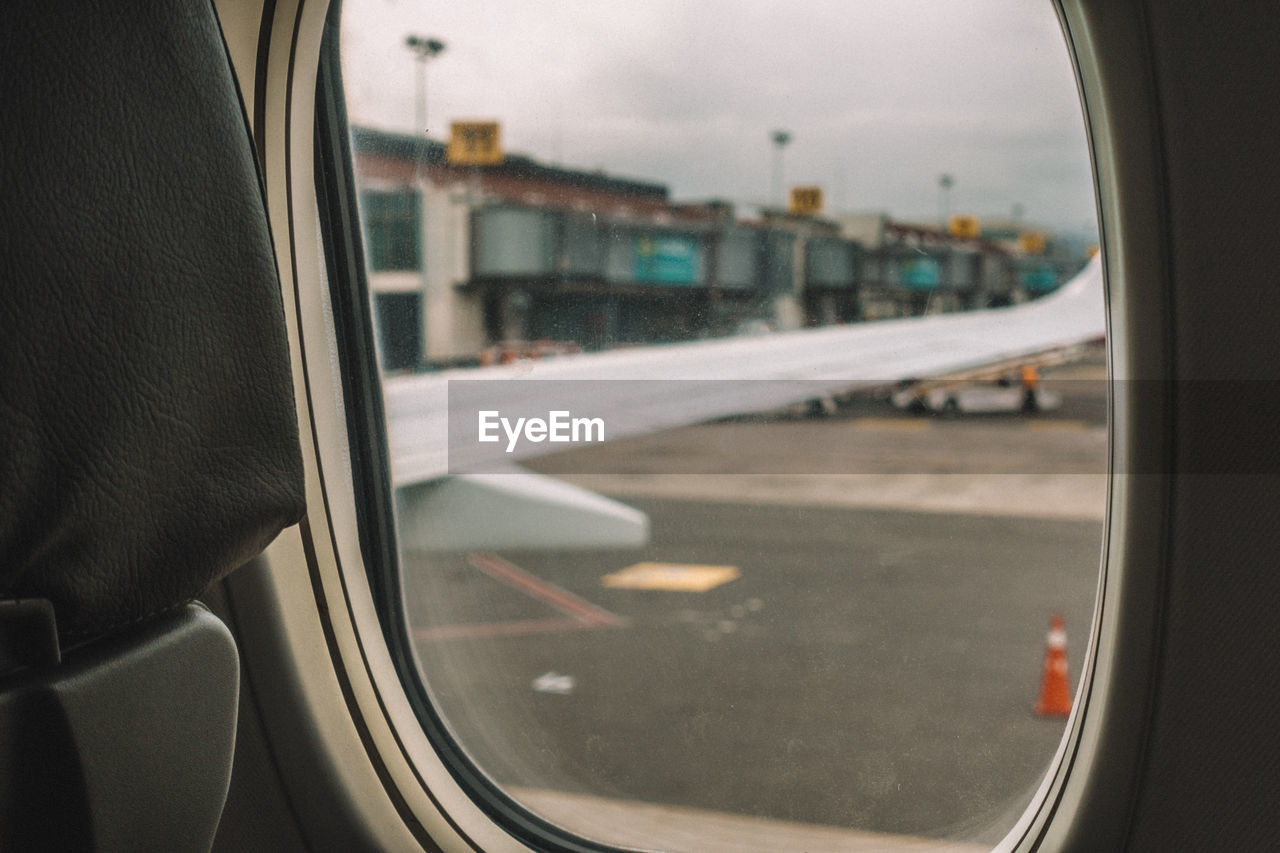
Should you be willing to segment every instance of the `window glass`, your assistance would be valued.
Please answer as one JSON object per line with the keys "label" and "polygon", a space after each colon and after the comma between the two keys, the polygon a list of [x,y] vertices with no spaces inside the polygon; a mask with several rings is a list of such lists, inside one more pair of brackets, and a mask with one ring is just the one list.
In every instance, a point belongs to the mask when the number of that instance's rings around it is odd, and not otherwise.
{"label": "window glass", "polygon": [[393,192],[365,191],[361,193],[361,207],[365,230],[365,242],[369,267],[374,271],[400,270],[415,271],[420,268],[420,231],[421,219],[419,199],[416,192],[404,189]]}
{"label": "window glass", "polygon": [[918,849],[922,839],[989,847],[1012,827],[1049,766],[1072,706],[1094,609],[1106,488],[1107,396],[1102,292],[1091,176],[1074,76],[1052,8],[1024,4],[679,2],[439,4],[344,0],[343,67],[388,423],[404,618],[418,682],[468,762],[520,806],[570,833],[611,844],[660,849]]}

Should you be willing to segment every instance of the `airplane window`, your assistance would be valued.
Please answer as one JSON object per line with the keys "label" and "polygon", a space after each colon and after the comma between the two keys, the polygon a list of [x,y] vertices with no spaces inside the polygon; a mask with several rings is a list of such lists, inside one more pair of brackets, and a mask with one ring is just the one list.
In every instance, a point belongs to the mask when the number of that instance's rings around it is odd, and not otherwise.
{"label": "airplane window", "polygon": [[1075,700],[1095,606],[1107,481],[1108,389],[1093,183],[1074,75],[1053,8],[1008,0],[979,3],[547,2],[426,3],[344,0],[342,68],[385,408],[399,550],[389,624],[410,650],[424,726],[476,791],[560,838],[650,849],[987,849],[1012,829],[1050,766]]}

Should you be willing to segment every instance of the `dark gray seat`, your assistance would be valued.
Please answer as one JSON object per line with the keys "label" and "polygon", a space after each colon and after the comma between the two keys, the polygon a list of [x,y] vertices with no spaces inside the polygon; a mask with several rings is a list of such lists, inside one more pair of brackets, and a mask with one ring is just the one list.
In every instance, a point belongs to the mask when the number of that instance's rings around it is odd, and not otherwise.
{"label": "dark gray seat", "polygon": [[17,0],[0,6],[0,102],[20,120],[0,136],[0,604],[0,849],[207,849],[226,793],[234,741],[238,672],[234,643],[222,623],[192,601],[208,585],[251,558],[303,512],[302,472],[278,278],[252,143],[213,10],[207,0],[45,3]]}

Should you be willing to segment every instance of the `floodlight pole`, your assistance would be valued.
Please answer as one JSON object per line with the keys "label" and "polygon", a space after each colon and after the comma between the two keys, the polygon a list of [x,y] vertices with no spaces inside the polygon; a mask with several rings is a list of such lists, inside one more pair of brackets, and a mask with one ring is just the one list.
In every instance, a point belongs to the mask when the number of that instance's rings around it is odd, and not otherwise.
{"label": "floodlight pole", "polygon": [[948,227],[949,209],[949,197],[950,191],[954,183],[954,178],[949,174],[943,174],[939,176],[938,182],[940,187],[939,200],[940,226],[944,230]]}
{"label": "floodlight pole", "polygon": [[409,34],[405,40],[406,47],[415,55],[418,71],[416,82],[415,113],[415,133],[427,134],[427,109],[426,68],[428,61],[442,53],[445,48],[445,43],[438,39]]}
{"label": "floodlight pole", "polygon": [[782,206],[786,206],[783,187],[783,150],[791,140],[791,134],[784,130],[774,130],[771,135],[771,140],[774,146],[773,168],[771,194],[771,199],[775,201],[781,200]]}

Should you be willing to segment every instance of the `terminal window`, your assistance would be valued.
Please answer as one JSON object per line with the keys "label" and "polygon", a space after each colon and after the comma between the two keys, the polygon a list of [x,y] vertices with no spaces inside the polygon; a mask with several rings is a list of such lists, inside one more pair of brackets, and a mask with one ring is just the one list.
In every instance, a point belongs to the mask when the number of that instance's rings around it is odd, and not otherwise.
{"label": "terminal window", "polygon": [[361,194],[362,217],[364,221],[367,258],[371,271],[403,271],[418,270],[421,261],[420,238],[420,200],[417,192],[407,191],[382,192],[378,191],[366,191]]}

